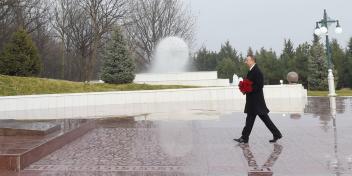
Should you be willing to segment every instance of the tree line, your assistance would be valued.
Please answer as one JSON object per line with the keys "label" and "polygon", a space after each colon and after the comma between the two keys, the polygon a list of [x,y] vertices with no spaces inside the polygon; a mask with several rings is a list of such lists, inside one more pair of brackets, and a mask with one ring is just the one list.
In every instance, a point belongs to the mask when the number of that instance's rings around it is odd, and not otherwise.
{"label": "tree line", "polygon": [[[32,76],[79,81],[88,81],[100,78],[104,57],[104,53],[108,47],[109,41],[113,39],[113,31],[118,28],[126,41],[125,43],[129,53],[135,63],[138,71],[143,71],[149,67],[153,56],[153,51],[159,41],[166,36],[178,36],[184,38],[190,44],[193,40],[195,19],[181,0],[63,0],[0,0],[0,74]],[[28,67],[33,67],[34,71],[29,71],[25,74],[18,71]],[[18,40],[21,35],[22,43],[26,43],[26,48],[20,47]],[[22,61],[18,55],[22,55],[29,62],[35,62],[35,64]],[[10,72],[7,66],[15,66]],[[28,52],[35,53],[30,56]]]}
{"label": "tree line", "polygon": [[[252,54],[255,55],[257,62],[265,76],[265,84],[279,84],[280,79],[286,81],[287,74],[292,71],[297,72],[299,76],[299,83],[310,90],[327,90],[328,88],[327,80],[328,70],[328,63],[326,55],[326,50],[319,36],[313,35],[313,39],[311,43],[306,42],[299,45],[295,48],[291,40],[284,40],[284,46],[281,54],[278,54],[271,49],[265,49],[263,46],[260,50],[254,51],[250,48],[246,54],[240,53],[227,41],[221,47],[220,51],[211,51],[204,47],[198,50],[193,57],[193,66],[195,70],[202,71],[218,71],[218,77],[223,78],[228,78],[232,81],[233,73],[241,77],[245,77],[248,71],[248,69],[244,63],[247,54]],[[342,48],[335,38],[330,44],[332,54],[332,62],[336,84],[335,84],[338,89],[345,88],[352,88],[352,37],[348,44],[347,48]]]}

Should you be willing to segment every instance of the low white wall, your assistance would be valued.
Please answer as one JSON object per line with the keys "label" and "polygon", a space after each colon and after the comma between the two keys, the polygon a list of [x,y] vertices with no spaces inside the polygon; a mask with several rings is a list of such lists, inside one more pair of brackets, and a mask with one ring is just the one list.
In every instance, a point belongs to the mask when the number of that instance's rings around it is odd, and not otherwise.
{"label": "low white wall", "polygon": [[[241,94],[237,87],[214,87],[202,88],[182,89],[160,90],[134,91],[107,92],[93,93],[63,94],[41,95],[19,96],[14,96],[0,97],[0,119],[6,119],[17,118],[21,119],[32,118],[65,118],[111,116],[116,115],[132,115],[145,113],[157,112],[174,105],[171,103],[191,104],[202,104],[199,102],[208,102],[206,108],[217,106],[214,102],[225,102],[223,101],[233,102],[241,109],[245,101],[245,96]],[[292,106],[290,102],[297,102],[297,100],[306,99],[307,93],[301,85],[281,85],[279,86],[265,86],[264,91],[266,99],[280,99],[287,103],[289,107],[284,108],[279,104],[268,105],[269,107],[278,108],[283,112],[296,111],[302,107],[301,103]],[[182,111],[182,108],[189,108],[192,106],[184,106],[176,105],[178,109]],[[193,108],[202,108],[202,106],[196,106]],[[230,107],[229,110],[237,110]],[[294,106],[299,106],[296,109]]]}
{"label": "low white wall", "polygon": [[134,80],[136,82],[141,82],[145,81],[149,82],[162,81],[178,81],[197,80],[208,80],[217,79],[217,72],[215,71],[206,71],[202,72],[191,72],[171,73],[148,73],[136,74],[136,76]]}
{"label": "low white wall", "polygon": [[227,79],[214,79],[212,80],[184,80],[180,81],[176,80],[164,81],[147,81],[149,82],[143,81],[134,81],[134,83],[141,84],[160,85],[179,85],[190,86],[213,87],[223,87],[230,86],[229,80]]}
{"label": "low white wall", "polygon": [[137,74],[134,80],[134,83],[141,84],[162,85],[179,85],[200,86],[207,86],[205,87],[215,86],[219,87],[226,86],[230,86],[229,79],[218,79],[217,76],[217,72],[215,71],[207,71],[203,72],[193,72],[171,73],[149,73]]}

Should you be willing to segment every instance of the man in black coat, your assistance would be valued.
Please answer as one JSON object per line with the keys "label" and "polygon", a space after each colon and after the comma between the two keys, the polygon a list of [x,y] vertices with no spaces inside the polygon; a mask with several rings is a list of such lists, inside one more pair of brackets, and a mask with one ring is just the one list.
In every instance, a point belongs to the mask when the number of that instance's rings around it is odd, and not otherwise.
{"label": "man in black coat", "polygon": [[247,113],[246,123],[244,129],[243,127],[242,136],[239,138],[234,140],[240,143],[248,143],[249,137],[253,127],[255,120],[257,114],[265,124],[268,129],[270,130],[273,135],[273,139],[268,142],[275,142],[282,137],[281,133],[274,124],[271,120],[269,116],[268,117],[269,110],[266,105],[264,98],[263,90],[264,84],[264,78],[262,73],[258,66],[256,65],[256,61],[254,55],[248,55],[245,62],[249,69],[250,69],[248,73],[246,78],[253,82],[252,87],[253,91],[249,93],[246,93],[246,103],[244,112]]}

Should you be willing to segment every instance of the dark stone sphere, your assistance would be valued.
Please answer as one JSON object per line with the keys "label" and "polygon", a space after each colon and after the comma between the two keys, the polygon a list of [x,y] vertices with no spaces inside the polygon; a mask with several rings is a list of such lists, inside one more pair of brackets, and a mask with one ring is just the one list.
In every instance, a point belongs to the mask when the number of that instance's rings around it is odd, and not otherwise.
{"label": "dark stone sphere", "polygon": [[297,73],[295,72],[289,72],[287,75],[287,81],[291,84],[293,84],[298,83],[298,79],[299,77]]}

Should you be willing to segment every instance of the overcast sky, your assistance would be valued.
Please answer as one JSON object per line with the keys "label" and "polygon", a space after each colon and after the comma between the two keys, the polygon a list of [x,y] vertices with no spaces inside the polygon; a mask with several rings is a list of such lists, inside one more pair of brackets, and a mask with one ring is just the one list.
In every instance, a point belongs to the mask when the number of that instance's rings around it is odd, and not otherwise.
{"label": "overcast sky", "polygon": [[315,22],[323,18],[323,10],[326,9],[328,14],[331,18],[340,20],[343,31],[342,35],[334,33],[335,25],[331,27],[330,36],[337,39],[342,46],[346,47],[349,39],[352,35],[352,0],[183,0],[191,9],[193,13],[197,18],[196,35],[196,49],[202,46],[206,46],[209,49],[217,51],[227,39],[236,49],[245,54],[249,46],[256,50],[264,47],[267,49],[271,48],[279,54],[281,53],[283,46],[284,39],[288,38],[292,40],[295,46],[306,41],[311,41],[315,26]]}

